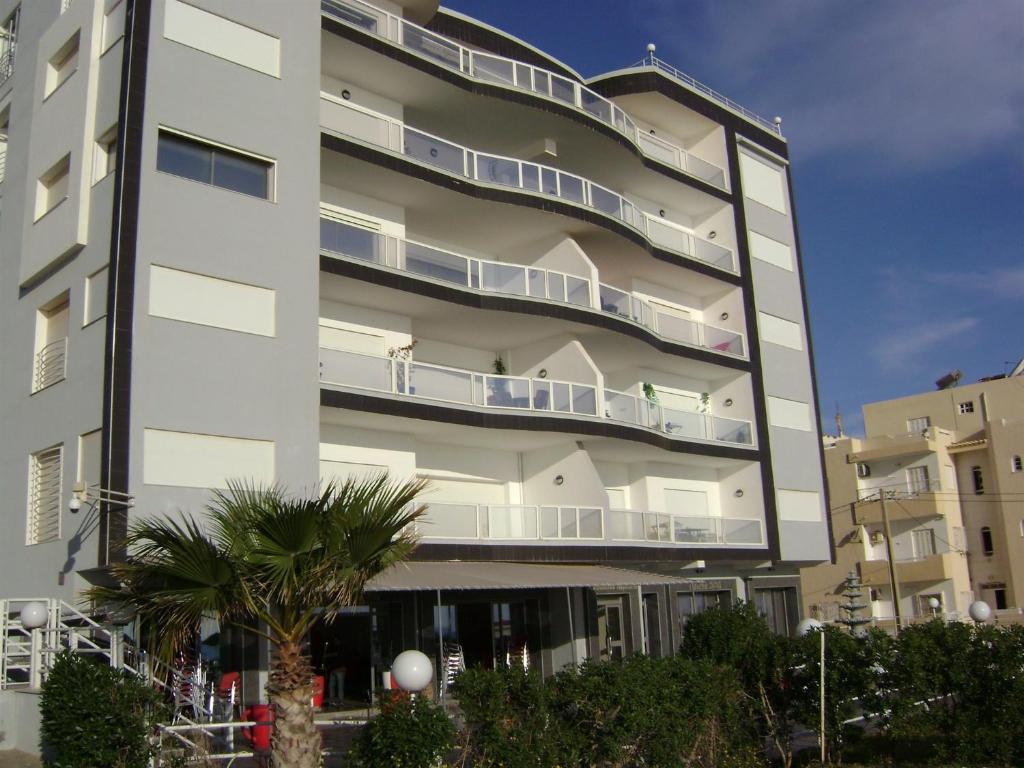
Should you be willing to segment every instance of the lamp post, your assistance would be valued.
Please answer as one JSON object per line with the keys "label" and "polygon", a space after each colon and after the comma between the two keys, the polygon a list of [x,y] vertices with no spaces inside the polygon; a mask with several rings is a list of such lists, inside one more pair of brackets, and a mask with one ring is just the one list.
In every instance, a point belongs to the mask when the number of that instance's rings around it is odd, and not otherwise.
{"label": "lamp post", "polygon": [[933,596],[928,599],[928,604],[932,612],[933,619],[936,616],[941,603],[938,598]]}
{"label": "lamp post", "polygon": [[971,604],[968,611],[971,618],[975,623],[979,625],[991,618],[992,612],[990,607],[985,601],[979,600]]}
{"label": "lamp post", "polygon": [[413,695],[424,690],[430,683],[434,676],[432,664],[428,656],[418,650],[409,650],[401,653],[396,657],[392,665],[391,674],[400,689]]}
{"label": "lamp post", "polygon": [[820,746],[820,761],[824,767],[826,756],[825,711],[826,690],[825,683],[825,629],[822,623],[812,618],[806,618],[798,624],[796,630],[797,634],[802,637],[812,632],[818,632],[820,637],[819,688],[820,720],[819,742]]}
{"label": "lamp post", "polygon": [[31,601],[24,604],[20,612],[20,618],[23,628],[30,630],[30,689],[38,689],[41,683],[42,661],[42,637],[41,628],[48,624],[48,607],[46,603],[41,601]]}

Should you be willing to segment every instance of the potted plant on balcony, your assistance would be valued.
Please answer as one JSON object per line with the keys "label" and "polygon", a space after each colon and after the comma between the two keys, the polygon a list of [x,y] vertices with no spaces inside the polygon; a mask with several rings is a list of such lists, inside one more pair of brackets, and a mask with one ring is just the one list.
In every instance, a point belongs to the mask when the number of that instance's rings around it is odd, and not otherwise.
{"label": "potted plant on balcony", "polygon": [[396,369],[395,380],[397,384],[397,392],[404,392],[408,386],[408,394],[415,395],[415,388],[408,379],[408,366],[404,364],[412,359],[414,349],[419,341],[415,339],[411,339],[409,344],[399,347],[392,347],[388,349],[387,354],[388,358],[395,361],[394,365]]}
{"label": "potted plant on balcony", "polygon": [[507,372],[506,366],[500,354],[497,354],[493,362],[492,367],[494,376],[488,379],[488,386],[490,394],[487,404],[494,406],[502,407],[511,405],[511,394],[509,390],[509,381],[503,378]]}

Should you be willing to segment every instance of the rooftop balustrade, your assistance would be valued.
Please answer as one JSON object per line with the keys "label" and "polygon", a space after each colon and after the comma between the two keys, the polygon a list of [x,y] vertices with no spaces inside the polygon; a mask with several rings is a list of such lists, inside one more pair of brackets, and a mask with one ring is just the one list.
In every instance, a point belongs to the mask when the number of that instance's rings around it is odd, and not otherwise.
{"label": "rooftop balustrade", "polygon": [[594,385],[564,381],[482,373],[458,368],[345,350],[320,348],[320,379],[323,384],[373,390],[403,397],[412,397],[477,408],[514,410],[607,419],[626,423],[660,432],[669,436],[750,446],[754,442],[751,422],[666,408],[641,398],[607,389],[603,391],[604,407],[598,410],[599,389]]}
{"label": "rooftop balustrade", "polygon": [[670,340],[739,357],[746,356],[744,336],[739,333],[678,316],[642,298],[605,284],[599,284],[598,307],[594,307],[590,279],[555,270],[470,257],[433,246],[383,234],[331,218],[329,213],[320,217],[322,251],[475,290],[547,300],[602,311],[642,325],[652,332]]}
{"label": "rooftop balustrade", "polygon": [[370,143],[442,170],[487,184],[514,188],[559,199],[599,211],[638,231],[655,245],[731,272],[736,273],[734,256],[730,249],[700,237],[680,226],[646,212],[623,196],[582,177],[545,165],[472,150],[450,141],[410,127],[398,120],[322,93],[321,100],[342,108],[342,129],[327,126],[328,131]]}
{"label": "rooftop balustrade", "polygon": [[456,70],[476,79],[528,92],[577,109],[610,126],[629,139],[646,155],[724,190],[729,190],[724,169],[692,154],[683,148],[640,129],[631,117],[613,102],[576,81],[538,67],[496,55],[467,48],[443,36],[398,17],[361,0],[321,0],[322,13],[374,34],[443,66]]}

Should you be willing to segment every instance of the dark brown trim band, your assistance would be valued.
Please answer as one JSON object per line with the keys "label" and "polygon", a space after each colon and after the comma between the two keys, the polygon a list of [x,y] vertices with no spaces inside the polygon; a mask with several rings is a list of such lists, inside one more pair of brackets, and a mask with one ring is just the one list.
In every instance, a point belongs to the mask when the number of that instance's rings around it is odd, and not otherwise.
{"label": "dark brown trim band", "polygon": [[561,545],[553,543],[541,544],[486,544],[474,543],[420,543],[411,559],[421,561],[504,561],[546,563],[677,563],[697,560],[716,561],[720,560],[761,562],[769,558],[766,548],[692,548],[672,546],[646,547],[622,545]]}
{"label": "dark brown trim band", "polygon": [[577,419],[534,412],[523,414],[470,410],[417,400],[408,400],[359,392],[320,388],[320,405],[325,407],[447,423],[490,429],[506,429],[527,431],[560,432],[626,440],[643,443],[674,453],[750,461],[763,461],[761,450],[673,439],[643,428],[604,420]]}
{"label": "dark brown trim band", "polygon": [[646,343],[660,352],[741,371],[747,371],[751,368],[748,361],[716,354],[710,351],[671,342],[638,325],[618,316],[577,307],[535,300],[528,297],[486,294],[451,286],[440,285],[431,281],[357,262],[321,253],[320,258],[320,271],[346,277],[414,294],[480,309],[550,317],[585,324],[630,336]]}
{"label": "dark brown trim band", "polygon": [[626,224],[600,212],[558,200],[517,190],[478,185],[474,180],[437,170],[393,154],[381,148],[376,148],[331,133],[321,132],[321,148],[352,157],[395,172],[431,183],[473,198],[528,207],[543,211],[559,214],[599,226],[620,235],[646,250],[651,256],[664,262],[712,277],[733,285],[741,285],[741,275],[722,270],[700,261],[657,248],[642,234]]}
{"label": "dark brown trim band", "polygon": [[[101,471],[104,488],[117,492],[129,493],[131,381],[136,253],[139,218],[143,129],[152,0],[127,0],[120,93],[117,148],[118,166],[114,190],[108,288],[104,374]],[[127,533],[128,513],[123,505],[102,504],[100,518],[98,564],[103,566],[124,556],[123,541]]]}

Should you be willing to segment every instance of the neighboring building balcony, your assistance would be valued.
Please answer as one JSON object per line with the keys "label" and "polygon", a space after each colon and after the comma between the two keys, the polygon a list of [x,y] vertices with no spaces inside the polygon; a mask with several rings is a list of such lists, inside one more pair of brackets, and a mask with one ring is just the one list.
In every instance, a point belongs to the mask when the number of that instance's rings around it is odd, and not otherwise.
{"label": "neighboring building balcony", "polygon": [[[912,559],[896,560],[895,563],[897,576],[900,582],[911,583],[935,583],[955,578],[957,560],[962,556],[958,552],[946,551]],[[862,582],[869,587],[884,587],[890,585],[888,561],[884,560],[863,560],[858,563],[858,568]]]}
{"label": "neighboring building balcony", "polygon": [[647,399],[593,385],[574,382],[492,374],[351,351],[320,348],[320,380],[322,384],[370,390],[404,398],[426,399],[463,407],[505,410],[604,419],[632,425],[678,438],[746,446],[753,446],[753,425],[747,421],[667,408]]}
{"label": "neighboring building balcony", "polygon": [[912,522],[919,519],[942,517],[957,507],[955,499],[943,494],[938,480],[930,480],[919,489],[891,488],[861,490],[863,498],[855,503],[854,508],[855,523],[859,525],[883,522],[881,504],[878,498],[879,490],[886,492],[886,512],[890,522]]}
{"label": "neighboring building balcony", "polygon": [[596,295],[590,279],[551,269],[471,257],[414,241],[389,236],[321,215],[321,251],[331,256],[338,256],[483,293],[493,293],[561,303],[610,314],[641,326],[650,332],[667,340],[720,353],[732,357],[746,359],[745,339],[743,334],[681,317],[660,309],[644,298],[603,283],[598,283]]}
{"label": "neighboring building balcony", "polygon": [[879,460],[934,452],[939,449],[941,438],[952,436],[949,431],[934,427],[930,427],[923,430],[891,435],[873,436],[860,441],[860,450],[847,456],[848,463],[865,463]]}
{"label": "neighboring building balcony", "polygon": [[613,128],[630,141],[646,156],[726,191],[729,187],[724,169],[698,157],[677,145],[645,132],[616,104],[592,90],[568,78],[540,68],[496,55],[466,48],[447,38],[359,0],[322,0],[322,11],[329,16],[377,35],[432,62],[458,71],[477,80],[509,87],[569,106]]}
{"label": "neighboring building balcony", "polygon": [[37,392],[66,379],[66,371],[68,339],[64,337],[51,342],[42,347],[35,355],[33,371],[33,380],[32,393]]}
{"label": "neighboring building balcony", "polygon": [[500,505],[442,502],[424,502],[427,508],[424,517],[416,526],[423,539],[456,539],[480,541],[600,541],[605,540],[683,545],[688,547],[741,546],[764,546],[763,524],[760,520],[717,517],[696,517],[664,513],[553,505]]}
{"label": "neighboring building balcony", "polygon": [[398,120],[322,93],[320,102],[330,104],[330,112],[322,115],[321,124],[329,132],[375,146],[447,172],[485,184],[511,188],[549,197],[587,208],[614,219],[643,235],[653,246],[677,253],[734,274],[738,271],[732,250],[700,237],[680,226],[643,210],[624,196],[577,175],[536,163],[472,150],[428,133],[410,127]]}

